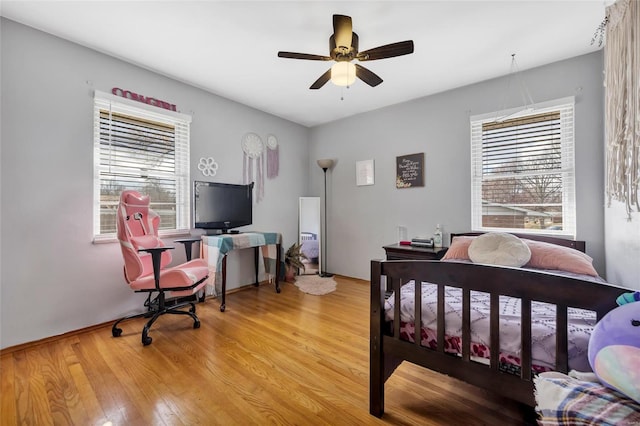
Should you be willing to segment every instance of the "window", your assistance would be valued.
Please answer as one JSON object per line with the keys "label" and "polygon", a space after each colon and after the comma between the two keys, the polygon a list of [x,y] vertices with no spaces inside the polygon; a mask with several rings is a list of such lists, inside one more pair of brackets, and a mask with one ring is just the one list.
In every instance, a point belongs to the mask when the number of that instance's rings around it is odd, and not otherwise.
{"label": "window", "polygon": [[575,236],[576,225],[575,204],[574,133],[574,101],[572,97],[536,105],[524,113],[513,113],[501,119],[496,119],[496,113],[471,117],[472,209],[472,229],[484,231],[504,231],[524,233],[545,233]]}
{"label": "window", "polygon": [[151,206],[161,217],[160,229],[162,234],[188,232],[190,204],[189,191],[189,133],[190,117],[171,111],[147,106],[137,102],[96,91],[94,105],[94,240],[109,240],[115,238],[116,226],[116,210],[122,190],[131,189],[150,196]]}

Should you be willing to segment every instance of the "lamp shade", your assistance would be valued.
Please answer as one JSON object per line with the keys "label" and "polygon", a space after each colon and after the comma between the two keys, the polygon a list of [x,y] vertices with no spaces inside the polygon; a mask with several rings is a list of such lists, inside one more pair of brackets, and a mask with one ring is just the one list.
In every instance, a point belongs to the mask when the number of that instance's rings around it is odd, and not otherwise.
{"label": "lamp shade", "polygon": [[353,84],[355,80],[356,76],[356,68],[354,64],[350,62],[342,61],[334,64],[331,69],[331,79],[332,83],[338,86],[349,86]]}
{"label": "lamp shade", "polygon": [[317,164],[323,169],[329,169],[333,166],[334,162],[334,160],[332,159],[319,159],[318,161],[317,159]]}

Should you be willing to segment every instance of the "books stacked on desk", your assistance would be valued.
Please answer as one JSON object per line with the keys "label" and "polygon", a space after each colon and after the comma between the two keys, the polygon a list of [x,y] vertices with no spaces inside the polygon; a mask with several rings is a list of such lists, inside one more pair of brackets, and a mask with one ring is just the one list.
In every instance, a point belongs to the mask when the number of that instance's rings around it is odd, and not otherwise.
{"label": "books stacked on desk", "polygon": [[412,238],[411,242],[411,246],[417,247],[421,247],[430,248],[434,247],[434,242],[432,238],[420,237],[415,237],[417,238]]}

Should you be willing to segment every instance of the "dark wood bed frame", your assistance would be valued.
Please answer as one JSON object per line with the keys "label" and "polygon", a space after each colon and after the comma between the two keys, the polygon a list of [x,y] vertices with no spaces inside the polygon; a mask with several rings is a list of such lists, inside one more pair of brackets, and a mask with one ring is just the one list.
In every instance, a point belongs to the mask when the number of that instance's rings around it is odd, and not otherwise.
{"label": "dark wood bed frame", "polygon": [[[630,289],[546,273],[513,268],[466,263],[415,260],[389,261],[372,260],[371,265],[370,354],[370,413],[380,418],[384,412],[384,383],[402,361],[408,361],[535,407],[531,350],[531,301],[540,301],[556,305],[556,371],[568,373],[567,308],[572,307],[595,311],[599,319],[616,306],[615,298]],[[492,351],[489,366],[470,360],[470,290],[490,293],[490,348],[499,347],[499,295],[520,298],[522,306],[521,357],[520,376],[499,371],[498,351]],[[400,339],[400,321],[386,322],[384,316],[385,291],[395,291],[395,318],[400,318],[400,286],[410,281],[437,283],[437,349],[430,349],[420,345],[420,337],[414,342]],[[462,352],[460,357],[444,353],[444,286],[460,287],[463,292],[462,335]],[[514,234],[521,237],[574,248],[584,252],[586,243],[552,237]],[[421,285],[416,287],[416,330],[421,330]],[[480,235],[481,233],[451,234],[451,239],[458,235]]]}

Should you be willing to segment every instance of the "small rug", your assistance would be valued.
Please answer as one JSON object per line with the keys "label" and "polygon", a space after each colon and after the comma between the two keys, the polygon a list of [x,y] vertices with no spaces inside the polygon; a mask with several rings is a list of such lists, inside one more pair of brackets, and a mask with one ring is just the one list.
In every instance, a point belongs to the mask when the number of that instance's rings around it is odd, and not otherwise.
{"label": "small rug", "polygon": [[324,295],[336,290],[337,284],[331,277],[320,277],[316,275],[301,275],[296,277],[295,285],[303,292],[314,295]]}

